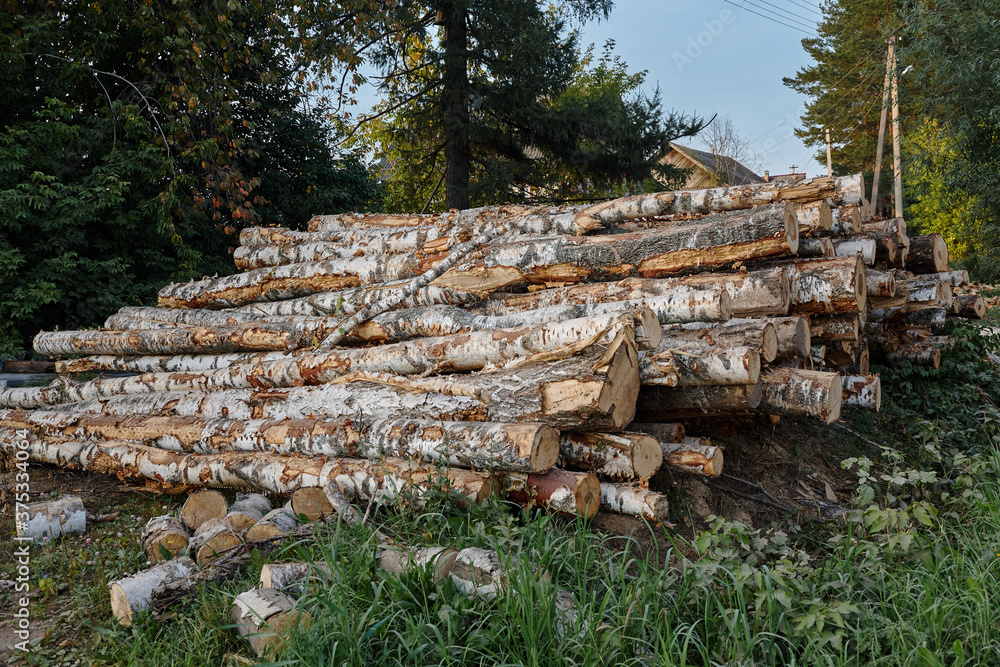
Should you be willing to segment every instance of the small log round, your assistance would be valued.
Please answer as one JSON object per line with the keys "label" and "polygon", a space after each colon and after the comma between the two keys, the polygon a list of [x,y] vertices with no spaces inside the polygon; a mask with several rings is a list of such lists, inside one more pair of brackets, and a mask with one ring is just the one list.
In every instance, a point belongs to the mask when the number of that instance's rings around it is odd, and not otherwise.
{"label": "small log round", "polygon": [[860,375],[856,376],[846,375],[842,378],[843,386],[843,405],[879,412],[881,404],[881,387],[879,375]]}
{"label": "small log round", "polygon": [[601,433],[564,433],[560,438],[560,448],[562,465],[591,472],[600,476],[618,480],[647,479],[657,471],[662,463],[663,457],[659,441],[649,435],[642,433],[605,434]]}
{"label": "small log round", "polygon": [[949,252],[947,244],[943,236],[937,232],[924,235],[911,237],[906,268],[915,273],[936,273],[948,271]]}
{"label": "small log round", "polygon": [[[144,551],[150,561],[154,563],[164,560],[175,558],[187,547],[189,540],[189,533],[180,520],[172,516],[165,515],[151,518],[146,524],[141,537]],[[163,549],[171,554],[169,558],[164,558]]]}
{"label": "small log round", "polygon": [[264,564],[261,568],[259,583],[261,588],[272,588],[286,593],[295,597],[299,597],[305,593],[308,583],[320,583],[330,574],[327,565],[321,562],[295,562],[291,563],[278,563]]}
{"label": "small log round", "polygon": [[808,317],[791,316],[789,317],[771,318],[767,319],[774,327],[777,341],[776,358],[783,359],[794,357],[807,357],[811,348],[810,325]]}
{"label": "small log round", "polygon": [[228,511],[228,504],[225,497],[221,492],[214,490],[202,490],[189,495],[182,506],[180,512],[180,518],[190,531],[197,531],[201,525],[211,519],[221,519],[225,517]]}
{"label": "small log round", "polygon": [[823,237],[801,238],[799,244],[798,256],[803,257],[823,257],[825,258],[837,256],[837,252],[830,238]]}
{"label": "small log round", "polygon": [[897,287],[894,273],[891,271],[884,271],[868,270],[866,273],[866,281],[867,293],[869,297],[880,298],[891,298],[895,297]]}
{"label": "small log round", "polygon": [[243,541],[240,536],[224,518],[210,519],[201,525],[189,542],[190,550],[200,566],[204,566],[216,559],[221,553],[238,545]]}
{"label": "small log round", "polygon": [[861,229],[862,219],[860,209],[856,206],[846,206],[832,211],[832,221],[830,232],[835,236],[849,236],[855,234]]}
{"label": "small log round", "polygon": [[249,541],[280,537],[289,533],[298,526],[298,520],[290,511],[284,508],[276,508],[267,514],[247,531],[245,539]]}
{"label": "small log round", "polygon": [[662,450],[665,462],[672,466],[688,472],[708,477],[717,477],[722,475],[724,459],[722,448],[712,444],[707,438],[687,437],[683,443],[662,443]]}
{"label": "small log round", "polygon": [[839,239],[832,241],[834,251],[832,255],[842,257],[856,255],[860,255],[863,262],[867,265],[872,265],[876,262],[877,246],[875,239],[857,238],[851,238],[849,239]]}
{"label": "small log round", "polygon": [[669,504],[666,496],[652,491],[623,484],[605,482],[600,484],[601,502],[601,507],[620,514],[626,514],[641,517],[659,523],[667,522],[669,515]]}
{"label": "small log round", "polygon": [[842,389],[841,376],[836,373],[778,368],[773,368],[762,374],[763,394],[760,409],[770,414],[811,415],[818,417],[828,424],[839,418],[842,399]]}
{"label": "small log round", "polygon": [[954,300],[955,308],[959,317],[981,319],[985,316],[986,308],[985,300],[979,295],[955,295]]}
{"label": "small log round", "polygon": [[296,517],[303,518],[307,521],[319,521],[333,514],[334,509],[320,487],[304,487],[294,491],[291,496],[291,508]]}
{"label": "small log round", "polygon": [[636,415],[645,420],[666,420],[698,417],[727,415],[752,412],[760,405],[762,397],[762,384],[760,382],[749,385],[723,385],[675,388],[656,386],[646,386],[640,391]]}
{"label": "small log round", "polygon": [[423,548],[387,548],[380,553],[378,561],[379,567],[388,572],[399,575],[415,568],[431,570],[432,581],[439,583],[449,576],[458,557],[459,551],[451,548],[435,546]]}
{"label": "small log round", "polygon": [[860,319],[857,313],[824,317],[811,317],[810,322],[810,336],[812,341],[816,343],[827,343],[833,341],[844,341],[857,342],[859,338],[860,326]]}
{"label": "small log round", "polygon": [[312,618],[307,612],[295,608],[295,599],[285,593],[269,588],[259,588],[244,592],[237,597],[232,608],[232,619],[240,635],[246,637],[257,656],[272,656],[279,652],[291,633],[297,628],[303,630],[311,626]]}
{"label": "small log round", "polygon": [[253,493],[238,494],[236,500],[229,509],[225,519],[236,532],[244,532],[260,520],[273,509],[270,501],[263,494]]}
{"label": "small log round", "polygon": [[639,422],[633,422],[628,425],[628,430],[647,434],[656,438],[658,442],[673,443],[680,443],[684,441],[685,435],[685,430],[683,424],[679,423],[673,423],[651,422],[647,423]]}
{"label": "small log round", "polygon": [[543,475],[534,474],[510,473],[505,475],[507,497],[514,502],[530,506],[539,505],[550,511],[576,515],[586,518],[592,517],[598,510],[600,503],[600,484],[596,476],[592,474],[553,469]]}
{"label": "small log round", "polygon": [[185,578],[197,568],[191,558],[181,557],[161,562],[145,570],[110,583],[109,588],[112,612],[121,625],[131,626],[134,614],[149,608],[153,590],[159,586]]}
{"label": "small log round", "polygon": [[[76,496],[67,496],[53,500],[27,504],[24,510],[19,507],[17,512],[16,533],[18,537],[29,537],[39,540],[46,537],[54,539],[65,533],[85,533],[87,515],[86,510],[81,499]],[[26,513],[26,521],[20,518]]]}

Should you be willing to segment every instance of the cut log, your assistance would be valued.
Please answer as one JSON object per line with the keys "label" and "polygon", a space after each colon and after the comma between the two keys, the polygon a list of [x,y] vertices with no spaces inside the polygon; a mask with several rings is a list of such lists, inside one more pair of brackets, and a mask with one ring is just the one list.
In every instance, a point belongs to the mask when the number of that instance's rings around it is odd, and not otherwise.
{"label": "cut log", "polygon": [[832,210],[830,233],[834,236],[843,237],[850,236],[861,230],[861,214],[858,206],[847,206]]}
{"label": "cut log", "polygon": [[724,459],[722,448],[713,444],[706,438],[687,437],[683,443],[661,443],[664,460],[667,464],[687,472],[709,477],[718,477],[722,475]]}
{"label": "cut log", "polygon": [[205,490],[190,494],[180,509],[180,518],[190,531],[197,531],[201,525],[212,519],[221,519],[226,516],[228,509],[228,503],[221,492],[213,490]]}
{"label": "cut log", "polygon": [[641,433],[608,434],[604,433],[564,433],[560,439],[560,455],[561,465],[590,472],[600,476],[616,480],[647,479],[657,471],[662,463],[663,457],[659,441],[652,436]]}
{"label": "cut log", "polygon": [[196,565],[190,558],[182,557],[161,562],[145,570],[110,583],[109,588],[112,612],[119,623],[125,626],[131,626],[134,614],[149,609],[153,590],[161,585],[183,579],[195,570]]}
{"label": "cut log", "polygon": [[388,547],[380,552],[378,562],[380,568],[393,574],[400,575],[415,569],[424,569],[430,572],[432,581],[439,583],[450,575],[456,563],[459,553],[457,549],[436,546],[422,548],[396,547]]}
{"label": "cut log", "polygon": [[236,597],[232,610],[232,620],[240,635],[246,637],[257,656],[270,657],[276,655],[294,632],[307,630],[312,625],[312,618],[309,613],[295,608],[295,599],[285,593],[269,588],[250,589]]}
{"label": "cut log", "polygon": [[684,424],[676,423],[633,422],[628,425],[628,430],[648,434],[655,438],[658,442],[665,443],[680,443],[684,442],[685,434]]}
{"label": "cut log", "polygon": [[677,419],[750,413],[760,405],[762,397],[762,384],[758,383],[749,385],[732,385],[673,388],[658,386],[646,386],[640,391],[636,410],[637,416],[645,421]]}
{"label": "cut log", "polygon": [[446,250],[451,246],[471,240],[473,233],[473,225],[450,225],[442,236],[442,228],[434,224],[413,226],[376,228],[353,228],[330,231],[300,231],[278,227],[245,227],[240,233],[237,251],[270,246],[292,246],[317,243],[345,246],[354,246],[365,254],[377,254],[381,255],[414,252],[423,252],[429,254]]}
{"label": "cut log", "polygon": [[800,238],[798,253],[799,257],[814,258],[819,257],[828,258],[837,256],[838,254],[831,239],[824,237]]}
{"label": "cut log", "polygon": [[760,375],[760,353],[752,347],[730,347],[706,345],[679,339],[664,339],[656,350],[641,353],[639,358],[640,380],[643,385],[664,385],[674,387],[737,384],[754,384]]}
{"label": "cut log", "polygon": [[224,520],[238,533],[246,532],[251,527],[258,522],[273,509],[270,501],[263,494],[251,493],[247,494],[237,494],[236,501],[230,506]]}
{"label": "cut log", "polygon": [[549,511],[576,515],[586,518],[592,517],[598,510],[600,503],[600,484],[596,476],[592,474],[553,469],[543,475],[533,474],[509,473],[504,475],[504,492],[511,501],[528,506],[540,506]]}
{"label": "cut log", "polygon": [[938,233],[927,234],[910,238],[909,254],[906,265],[907,269],[916,273],[936,273],[948,271],[949,254],[947,244],[943,236]]}
{"label": "cut log", "polygon": [[959,317],[981,319],[985,316],[986,308],[985,300],[979,295],[963,295],[954,296],[954,309]]}
{"label": "cut log", "polygon": [[236,546],[243,541],[241,537],[225,519],[209,519],[198,528],[189,542],[189,546],[191,553],[200,566],[204,566],[216,558],[221,553]]}
{"label": "cut log", "polygon": [[896,324],[906,324],[936,328],[945,324],[948,311],[942,307],[932,306],[918,306],[912,309],[908,309],[902,306],[875,309],[870,312],[869,317],[870,322],[874,325],[885,322]]}
{"label": "cut log", "polygon": [[[637,314],[615,313],[530,327],[479,332],[436,338],[426,338],[376,347],[294,355],[260,364],[243,364],[200,373],[147,374],[129,377],[99,379],[78,384],[59,382],[47,387],[16,388],[0,390],[0,406],[31,407],[134,393],[258,387],[276,387],[327,383],[351,371],[384,372],[402,375],[427,373],[445,370],[456,372],[474,370],[543,352],[550,352],[573,345],[588,346],[606,339],[612,341],[618,332],[627,328],[631,331],[637,317],[641,323],[655,322],[655,315],[644,309]],[[644,328],[639,336],[648,341],[657,341],[660,326],[654,324],[647,332]]]}
{"label": "cut log", "polygon": [[[585,237],[558,236],[546,237],[517,237],[487,250],[479,260],[448,271],[433,282],[442,287],[485,294],[510,285],[606,281],[630,276],[657,277],[687,269],[796,252],[799,234],[791,207],[774,206],[745,213],[725,214],[702,224],[667,228],[658,232]],[[411,255],[395,255],[384,258],[363,257],[344,260],[328,260],[259,269],[235,275],[167,286],[160,291],[160,306],[183,308],[230,307],[258,301],[271,301],[299,297],[320,292],[417,277],[441,261],[447,261],[448,253],[442,253],[423,261]]]}
{"label": "cut log", "polygon": [[898,366],[905,362],[932,369],[940,368],[942,348],[932,344],[914,343],[891,350],[882,350],[881,360],[889,366]]}
{"label": "cut log", "polygon": [[[501,219],[510,224],[511,219],[538,211],[551,214],[551,209],[516,205],[500,205],[428,214],[347,213],[332,215],[316,215],[307,223],[308,232],[345,231],[386,228],[386,229],[431,226],[445,229],[460,226],[482,226],[498,223]],[[527,233],[546,233],[552,228],[524,230]],[[566,211],[575,212],[576,208],[567,207]]]}
{"label": "cut log", "polygon": [[666,496],[649,490],[628,485],[608,482],[602,482],[600,486],[601,500],[601,507],[613,512],[641,517],[657,523],[668,523],[669,513],[669,503]]}
{"label": "cut log", "polygon": [[[166,515],[151,518],[146,524],[141,536],[144,551],[149,561],[153,563],[178,557],[188,546],[189,538],[189,533],[180,520],[172,516]],[[164,550],[170,554],[168,558],[164,558]]]}
{"label": "cut log", "polygon": [[261,568],[259,583],[260,588],[277,590],[297,598],[302,596],[311,588],[317,588],[329,585],[330,575],[328,566],[321,562],[294,562],[290,563],[265,563]]}
{"label": "cut log", "polygon": [[[332,419],[351,418],[362,425],[370,420],[420,419],[446,421],[487,421],[507,423],[523,420],[571,430],[620,430],[631,420],[639,388],[638,361],[634,346],[623,340],[608,348],[598,347],[567,359],[551,361],[543,360],[465,375],[456,374],[434,378],[412,379],[372,376],[373,382],[357,381],[343,384],[281,389],[242,389],[202,392],[172,392],[91,400],[63,406],[62,412],[80,416],[67,419],[57,413],[50,416],[58,424],[107,424],[87,420],[86,413],[113,416],[151,415],[148,422],[153,431],[143,435],[157,438],[158,446],[168,444],[156,430],[164,428],[164,418],[188,417],[209,419],[262,420],[302,419],[323,416]],[[228,438],[244,439],[261,448],[292,452],[296,446],[282,429],[264,429],[261,438],[242,438],[243,431],[226,431],[226,422],[216,421],[208,434],[215,439],[228,432]],[[0,415],[0,425],[11,427],[28,422],[25,417],[4,413]],[[188,440],[200,442],[205,429],[194,429]],[[309,452],[329,454],[329,449],[314,449],[311,443]],[[116,420],[110,423],[135,425],[135,421]],[[313,433],[309,429],[295,437]]]}
{"label": "cut log", "polygon": [[291,509],[296,516],[307,521],[318,521],[333,514],[334,509],[321,488],[317,487],[304,487],[294,491],[291,496]]}
{"label": "cut log", "polygon": [[841,376],[836,373],[800,370],[785,368],[773,368],[762,374],[763,396],[759,409],[770,414],[785,415],[810,415],[818,417],[828,424],[839,418],[842,399],[842,389]]}
{"label": "cut log", "polygon": [[815,366],[825,366],[825,360],[827,352],[827,346],[823,344],[814,344],[811,348],[809,357]]}
{"label": "cut log", "polygon": [[838,239],[831,241],[834,249],[833,256],[844,257],[856,255],[860,255],[864,263],[869,266],[875,264],[877,252],[877,244],[874,239],[860,238],[850,238],[848,239]]}
{"label": "cut log", "polygon": [[843,405],[879,412],[881,404],[881,384],[879,375],[865,375],[863,376],[844,376],[842,380],[843,384]]}
{"label": "cut log", "polygon": [[809,318],[798,316],[770,318],[767,320],[775,329],[777,343],[776,358],[785,359],[793,357],[808,357],[811,345]]}
{"label": "cut log", "polygon": [[874,241],[876,245],[876,255],[875,260],[877,264],[887,266],[898,266],[899,262],[899,257],[902,251],[902,247],[899,241],[898,235],[894,232],[888,231],[869,233],[863,237]]}
{"label": "cut log", "polygon": [[950,284],[953,287],[958,287],[966,284],[970,282],[968,271],[964,270],[958,270],[935,273],[923,274],[922,278],[926,280],[934,280]]}
{"label": "cut log", "polygon": [[855,341],[831,341],[827,343],[825,355],[823,359],[823,365],[832,370],[836,370],[845,367],[851,366],[857,363],[857,350]]}
{"label": "cut log", "polygon": [[17,536],[40,541],[44,538],[55,539],[64,534],[73,533],[84,533],[86,529],[87,514],[81,498],[74,496],[67,496],[59,499],[34,503],[18,503],[15,525]]}
{"label": "cut log", "polygon": [[810,330],[811,340],[815,343],[826,343],[834,341],[849,341],[856,344],[859,339],[860,325],[860,317],[856,314],[848,314],[824,317],[814,317],[810,319]]}
{"label": "cut log", "polygon": [[362,234],[363,230],[358,230],[352,233],[300,233],[299,241],[294,243],[277,243],[237,247],[232,258],[237,268],[243,271],[292,264],[325,260],[348,259],[356,257],[383,257],[401,254],[416,254],[431,255],[449,250],[473,238],[471,228],[459,228],[450,230],[443,235],[435,228],[424,227],[385,235]]}
{"label": "cut log", "polygon": [[859,256],[832,259],[794,260],[789,264],[789,277],[791,289],[791,297],[790,314],[836,314],[864,310],[867,298],[866,272],[864,263]]}
{"label": "cut log", "polygon": [[679,325],[667,325],[662,328],[664,338],[697,341],[710,345],[747,346],[758,350],[764,363],[769,363],[776,358],[778,345],[777,336],[774,326],[769,321],[751,318],[735,318],[723,323],[694,323]]}
{"label": "cut log", "polygon": [[866,270],[866,276],[867,296],[877,298],[895,298],[897,286],[894,274],[890,271],[886,271]]}
{"label": "cut log", "polygon": [[287,534],[294,530],[299,524],[298,520],[290,511],[283,508],[275,508],[267,513],[263,518],[248,529],[245,538],[249,541],[276,538]]}
{"label": "cut log", "polygon": [[822,231],[830,230],[833,222],[830,204],[824,199],[794,204],[798,222],[800,234],[813,234]]}
{"label": "cut log", "polygon": [[736,273],[707,273],[663,281],[664,285],[676,284],[705,289],[717,285],[725,288],[729,294],[732,306],[731,317],[742,318],[787,314],[790,303],[790,279],[785,267],[779,266],[749,272],[743,269]]}

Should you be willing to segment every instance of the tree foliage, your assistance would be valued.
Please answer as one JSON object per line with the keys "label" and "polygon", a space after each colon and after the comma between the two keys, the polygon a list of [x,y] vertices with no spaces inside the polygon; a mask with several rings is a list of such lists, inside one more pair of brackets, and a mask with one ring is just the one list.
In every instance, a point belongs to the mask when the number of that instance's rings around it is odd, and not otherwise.
{"label": "tree foliage", "polygon": [[54,1],[0,3],[0,207],[0,355],[26,349],[38,328],[90,326],[123,304],[149,301],[163,282],[234,270],[229,255],[239,228],[252,222],[302,224],[310,213],[360,206],[376,193],[356,161],[341,162],[331,153],[328,127],[298,105],[300,91],[291,64],[288,35],[277,0],[242,3],[151,0],[96,2]]}

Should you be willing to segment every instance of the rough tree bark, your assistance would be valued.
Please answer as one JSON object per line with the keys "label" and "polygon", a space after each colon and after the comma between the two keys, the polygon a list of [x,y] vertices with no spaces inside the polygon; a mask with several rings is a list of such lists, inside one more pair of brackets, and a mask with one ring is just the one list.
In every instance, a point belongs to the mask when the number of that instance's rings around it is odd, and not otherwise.
{"label": "rough tree bark", "polygon": [[732,385],[673,388],[658,386],[646,386],[640,391],[636,410],[637,416],[645,421],[665,420],[750,413],[756,410],[762,399],[762,382],[749,385]]}
{"label": "rough tree bark", "polygon": [[936,273],[948,271],[949,254],[947,244],[942,235],[938,233],[927,234],[910,238],[909,254],[907,258],[907,269],[916,273]]}
{"label": "rough tree bark", "polygon": [[834,314],[864,310],[867,298],[867,289],[865,265],[859,256],[832,259],[794,260],[788,264],[791,293],[790,314]]}
{"label": "rough tree bark", "polygon": [[662,443],[662,449],[665,463],[687,472],[708,477],[717,477],[722,475],[724,460],[723,451],[721,447],[714,445],[705,438],[688,437],[681,443]]}
{"label": "rough tree bark", "polygon": [[773,368],[762,374],[763,394],[759,409],[770,414],[809,415],[818,417],[828,424],[839,418],[842,399],[842,389],[841,376],[836,373],[779,368]]}
{"label": "rough tree bark", "polygon": [[669,339],[698,341],[711,346],[717,345],[728,346],[747,346],[758,350],[762,362],[769,363],[778,356],[778,335],[771,321],[754,318],[735,318],[723,323],[706,323],[702,322],[663,326],[663,338]]}
{"label": "rough tree bark", "polygon": [[843,405],[879,412],[881,404],[881,390],[880,375],[843,376]]}
{"label": "rough tree bark", "polygon": [[597,512],[600,504],[600,484],[596,476],[592,474],[554,469],[543,475],[511,473],[503,475],[503,490],[509,499],[515,502],[531,506],[541,506],[550,511],[590,518]]}
{"label": "rough tree bark", "polygon": [[601,500],[601,507],[620,514],[626,514],[641,517],[659,523],[668,523],[669,513],[669,503],[666,496],[649,490],[628,485],[609,482],[602,482],[600,486]]}
{"label": "rough tree bark", "polygon": [[640,379],[643,385],[664,385],[674,387],[686,387],[711,385],[754,384],[760,375],[760,354],[756,349],[744,346],[734,347],[708,345],[681,339],[664,339],[656,350],[640,354]]}
{"label": "rough tree bark", "polygon": [[[82,533],[86,532],[87,513],[80,496],[67,496],[54,500],[31,503],[18,503],[15,531],[18,537],[28,537],[39,541],[45,538],[55,539],[63,534],[74,533]],[[27,517],[21,521],[21,516]]]}
{"label": "rough tree bark", "polygon": [[768,322],[774,326],[777,340],[777,351],[776,358],[785,359],[793,357],[808,357],[811,346],[811,340],[809,318],[800,316],[790,316],[792,317],[768,318]]}
{"label": "rough tree bark", "polygon": [[560,439],[560,455],[561,465],[594,473],[599,476],[616,480],[647,479],[658,470],[664,458],[659,442],[653,437],[642,433],[623,433],[619,434],[597,433],[564,433]]}

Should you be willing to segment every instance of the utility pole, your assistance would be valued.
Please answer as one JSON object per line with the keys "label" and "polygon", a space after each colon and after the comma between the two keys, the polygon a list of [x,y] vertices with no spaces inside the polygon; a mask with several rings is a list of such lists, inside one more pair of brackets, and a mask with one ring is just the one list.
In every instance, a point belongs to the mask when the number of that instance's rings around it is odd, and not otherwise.
{"label": "utility pole", "polygon": [[895,37],[891,37],[890,50],[892,61],[891,95],[892,99],[892,124],[893,146],[893,168],[895,184],[895,196],[894,217],[901,218],[903,214],[903,202],[901,169],[899,113],[898,104],[898,81],[899,75],[895,44]]}
{"label": "utility pole", "polygon": [[832,160],[831,147],[830,132],[829,128],[826,128],[826,139],[827,159],[828,177],[832,177]]}
{"label": "utility pole", "polygon": [[879,184],[882,164],[884,140],[888,113],[892,63],[894,52],[894,36],[889,41],[886,60],[886,70],[884,84],[882,105],[878,138],[876,160],[874,170],[871,199],[871,205],[876,208],[878,203]]}

